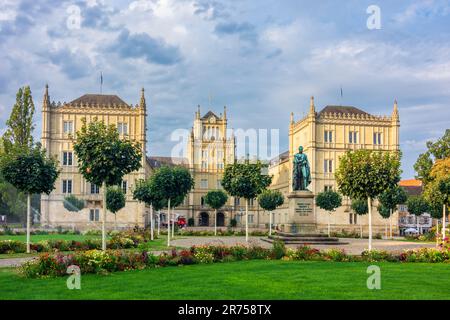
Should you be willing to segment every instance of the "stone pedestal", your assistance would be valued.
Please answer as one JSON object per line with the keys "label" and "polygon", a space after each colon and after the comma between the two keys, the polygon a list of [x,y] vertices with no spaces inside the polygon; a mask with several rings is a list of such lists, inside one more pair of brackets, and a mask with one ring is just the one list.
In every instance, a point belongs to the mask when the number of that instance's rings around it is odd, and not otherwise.
{"label": "stone pedestal", "polygon": [[294,234],[306,235],[315,234],[316,232],[316,221],[314,211],[314,194],[310,191],[293,191],[288,196],[288,208],[289,206],[288,215],[288,222],[285,224],[283,232]]}

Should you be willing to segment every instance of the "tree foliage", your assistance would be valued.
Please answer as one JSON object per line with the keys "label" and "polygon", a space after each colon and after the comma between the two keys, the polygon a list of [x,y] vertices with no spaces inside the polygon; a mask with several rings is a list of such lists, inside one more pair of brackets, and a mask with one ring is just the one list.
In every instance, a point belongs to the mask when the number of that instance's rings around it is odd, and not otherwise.
{"label": "tree foliage", "polygon": [[2,156],[1,166],[1,173],[5,180],[22,192],[26,194],[39,194],[44,193],[49,195],[54,188],[54,185],[59,173],[55,159],[47,157],[45,150],[41,149],[40,145],[38,144],[30,150],[18,150]]}
{"label": "tree foliage", "polygon": [[170,204],[181,204],[184,198],[187,194],[194,186],[194,181],[190,173],[186,168],[182,167],[171,167],[163,166],[155,171],[152,177],[152,179],[157,198],[166,200],[166,202],[170,199],[172,203]]}
{"label": "tree foliage", "polygon": [[126,200],[125,195],[120,187],[116,186],[112,186],[107,188],[106,195],[106,206],[108,210],[114,214],[115,214],[121,209],[125,207]]}
{"label": "tree foliage", "polygon": [[227,195],[224,191],[220,190],[213,190],[211,191],[210,191],[205,195],[204,200],[207,205],[213,209],[219,209],[223,207],[226,203],[228,199]]}
{"label": "tree foliage", "polygon": [[9,153],[13,147],[23,149],[30,150],[33,145],[33,139],[32,132],[34,128],[33,121],[33,117],[35,109],[29,85],[18,90],[16,97],[16,102],[13,107],[10,117],[6,122],[7,129],[3,136],[3,142],[6,153]]}
{"label": "tree foliage", "polygon": [[383,218],[390,218],[391,212],[395,211],[398,205],[406,203],[407,199],[407,195],[404,189],[397,185],[387,189],[382,193],[380,195],[378,199],[380,203],[378,210],[380,214]]}
{"label": "tree foliage", "polygon": [[407,201],[408,212],[417,216],[419,216],[429,211],[429,205],[423,196],[412,196],[414,197],[409,197]]}
{"label": "tree foliage", "polygon": [[332,212],[334,211],[342,205],[342,198],[340,194],[335,191],[331,190],[327,190],[318,194],[316,198],[316,205],[322,209],[327,211],[328,212]]}
{"label": "tree foliage", "polygon": [[108,186],[118,185],[121,183],[123,176],[137,170],[141,167],[142,153],[139,143],[135,141],[120,139],[118,131],[114,125],[107,126],[101,121],[95,120],[87,124],[85,119],[83,119],[83,125],[80,131],[76,135],[76,139],[74,142],[74,150],[79,162],[79,170],[88,182],[101,186],[104,182]]}
{"label": "tree foliage", "polygon": [[430,176],[433,165],[437,160],[441,160],[450,157],[450,129],[447,129],[443,137],[434,142],[430,141],[426,142],[427,150],[424,154],[420,154],[414,166],[414,168],[417,174],[415,177],[423,182],[425,187],[434,178],[430,177]]}
{"label": "tree foliage", "polygon": [[234,164],[230,164],[225,167],[222,183],[223,188],[230,196],[241,197],[247,199],[254,199],[266,189],[270,184],[272,180],[272,177],[267,175],[262,174],[262,170],[268,166],[260,162],[252,163],[247,162],[243,163],[239,163],[235,162]]}
{"label": "tree foliage", "polygon": [[267,211],[273,211],[284,203],[284,199],[283,195],[280,191],[276,190],[264,190],[258,197],[258,202],[261,207],[262,208]]}
{"label": "tree foliage", "polygon": [[339,166],[335,175],[339,190],[343,195],[348,196],[353,199],[359,199],[376,198],[385,190],[396,186],[400,179],[400,153],[383,152],[367,150],[358,150],[356,151],[347,151],[340,159]]}
{"label": "tree foliage", "polygon": [[73,195],[69,195],[64,198],[63,204],[66,209],[67,210],[71,212],[77,212],[81,210],[85,207],[85,201],[81,199],[78,199],[77,197]]}
{"label": "tree foliage", "polygon": [[358,215],[364,215],[368,213],[368,205],[367,201],[359,199],[353,199],[352,202],[351,207],[355,214],[356,213]]}

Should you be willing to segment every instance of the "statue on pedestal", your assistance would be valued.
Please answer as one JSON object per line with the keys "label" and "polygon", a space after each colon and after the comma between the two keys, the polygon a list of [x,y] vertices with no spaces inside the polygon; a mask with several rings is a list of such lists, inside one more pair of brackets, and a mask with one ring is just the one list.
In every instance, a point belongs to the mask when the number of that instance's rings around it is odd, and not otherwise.
{"label": "statue on pedestal", "polygon": [[303,147],[300,145],[298,153],[294,155],[293,164],[293,191],[300,191],[307,190],[307,188],[311,182],[310,168],[308,160],[307,155],[303,153]]}

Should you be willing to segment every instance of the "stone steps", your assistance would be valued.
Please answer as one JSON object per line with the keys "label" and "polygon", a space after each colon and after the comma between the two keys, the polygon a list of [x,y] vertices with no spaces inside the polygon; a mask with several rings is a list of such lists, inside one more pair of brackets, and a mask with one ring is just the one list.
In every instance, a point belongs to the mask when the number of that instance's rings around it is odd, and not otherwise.
{"label": "stone steps", "polygon": [[275,235],[273,235],[266,238],[261,238],[263,241],[271,243],[275,241],[281,241],[287,244],[315,245],[344,245],[349,243],[341,242],[338,238],[332,237],[328,237],[327,235],[319,234],[309,234],[301,235],[303,234],[282,233],[278,233]]}

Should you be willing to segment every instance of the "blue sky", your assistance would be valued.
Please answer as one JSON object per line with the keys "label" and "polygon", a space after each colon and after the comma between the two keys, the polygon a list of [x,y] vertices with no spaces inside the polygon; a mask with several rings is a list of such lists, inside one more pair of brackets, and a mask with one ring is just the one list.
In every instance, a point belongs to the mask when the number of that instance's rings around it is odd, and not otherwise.
{"label": "blue sky", "polygon": [[[148,153],[152,155],[169,155],[174,142],[169,141],[171,132],[179,128],[190,129],[197,104],[206,114],[211,96],[211,109],[219,113],[227,104],[231,127],[236,128],[280,129],[280,152],[288,148],[287,132],[290,112],[294,112],[297,119],[307,112],[310,96],[314,95],[318,110],[328,104],[354,105],[374,114],[391,114],[394,99],[398,99],[400,112],[404,178],[414,177],[412,165],[425,147],[425,142],[442,136],[450,121],[450,1],[437,0],[397,1],[305,1],[295,0],[275,1],[259,0],[250,1],[158,0],[122,1],[0,0],[0,133],[4,131],[5,123],[15,99],[15,93],[20,86],[30,84],[38,112],[36,116],[36,136],[40,135],[42,93],[48,81],[52,100],[70,101],[86,93],[98,93],[100,70],[104,78],[103,92],[117,94],[129,103],[139,103],[140,87],[145,87],[149,110]],[[377,5],[381,11],[381,30],[368,30],[366,23],[369,16],[366,12],[369,5]],[[80,26],[71,24],[74,13],[80,12]],[[344,94],[342,101],[339,94],[342,85]]]}

